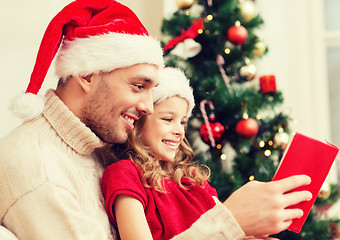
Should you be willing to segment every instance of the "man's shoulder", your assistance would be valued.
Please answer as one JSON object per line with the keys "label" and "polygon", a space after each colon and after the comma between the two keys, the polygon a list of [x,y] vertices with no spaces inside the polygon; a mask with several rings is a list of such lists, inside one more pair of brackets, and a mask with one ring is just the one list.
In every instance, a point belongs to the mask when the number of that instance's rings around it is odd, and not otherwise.
{"label": "man's shoulder", "polygon": [[42,117],[31,121],[24,123],[16,128],[9,134],[0,140],[0,174],[2,177],[7,176],[8,178],[19,179],[21,178],[24,181],[32,176],[45,178],[44,170],[46,167],[46,160],[47,152],[56,152],[52,150],[56,147],[56,135],[46,123],[43,122],[45,121]]}
{"label": "man's shoulder", "polygon": [[24,123],[16,128],[6,136],[0,139],[0,162],[7,161],[16,159],[27,158],[30,153],[35,153],[37,148],[38,148],[44,143],[45,139],[41,131],[35,127],[33,122]]}
{"label": "man's shoulder", "polygon": [[2,203],[0,205],[0,214],[3,215],[8,208],[10,206],[20,198],[30,191],[36,189],[45,179],[43,169],[44,163],[37,157],[39,154],[36,150],[39,143],[39,133],[34,133],[33,128],[29,127],[30,123],[25,123],[19,126],[6,136],[0,140],[0,175],[2,179],[0,186],[0,193],[3,193],[5,197],[2,199]]}

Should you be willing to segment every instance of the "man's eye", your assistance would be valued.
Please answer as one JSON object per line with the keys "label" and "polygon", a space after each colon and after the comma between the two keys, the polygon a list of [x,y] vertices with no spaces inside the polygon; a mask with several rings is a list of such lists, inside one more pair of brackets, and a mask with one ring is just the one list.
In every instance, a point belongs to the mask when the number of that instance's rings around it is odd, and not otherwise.
{"label": "man's eye", "polygon": [[162,120],[169,122],[171,122],[172,119],[170,118],[163,118]]}
{"label": "man's eye", "polygon": [[144,85],[140,84],[134,84],[133,86],[139,89],[139,90],[143,90],[144,89]]}

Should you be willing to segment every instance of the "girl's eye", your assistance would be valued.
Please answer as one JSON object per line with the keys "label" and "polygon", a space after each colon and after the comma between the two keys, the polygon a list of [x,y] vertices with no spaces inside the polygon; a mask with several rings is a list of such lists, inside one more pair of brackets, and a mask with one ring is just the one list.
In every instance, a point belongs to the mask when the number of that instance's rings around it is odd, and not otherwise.
{"label": "girl's eye", "polygon": [[171,122],[172,119],[170,118],[163,118],[162,120],[169,122]]}
{"label": "girl's eye", "polygon": [[187,125],[187,121],[181,121],[182,126],[183,125]]}

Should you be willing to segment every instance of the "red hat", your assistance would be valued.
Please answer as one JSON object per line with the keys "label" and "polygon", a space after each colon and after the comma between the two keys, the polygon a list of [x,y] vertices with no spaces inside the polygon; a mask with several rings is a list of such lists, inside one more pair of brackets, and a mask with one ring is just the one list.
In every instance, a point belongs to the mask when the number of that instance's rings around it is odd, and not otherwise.
{"label": "red hat", "polygon": [[[51,63],[56,55],[56,73],[58,77],[64,79],[70,76],[85,75],[102,72],[109,72],[117,68],[126,67],[141,63],[147,63],[154,64],[160,67],[164,65],[162,49],[159,42],[150,36],[146,29],[131,9],[113,0],[76,0],[65,7],[53,18],[46,30],[40,46],[35,64],[26,93],[37,94],[43,82]],[[33,115],[37,115],[38,111]]]}

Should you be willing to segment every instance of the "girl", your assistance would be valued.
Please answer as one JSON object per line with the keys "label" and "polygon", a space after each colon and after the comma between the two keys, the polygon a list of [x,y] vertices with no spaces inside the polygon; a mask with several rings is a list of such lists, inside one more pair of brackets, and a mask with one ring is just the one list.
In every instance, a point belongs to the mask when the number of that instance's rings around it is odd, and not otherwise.
{"label": "girl", "polygon": [[[128,159],[118,161],[107,167],[102,178],[102,186],[106,208],[111,222],[118,228],[121,239],[169,239],[187,229],[204,213],[216,205],[213,196],[217,197],[216,190],[207,183],[211,172],[207,167],[192,163],[193,151],[185,137],[185,128],[194,106],[194,100],[192,90],[186,77],[179,69],[171,68],[165,68],[159,71],[159,85],[153,91],[154,105],[154,114],[143,117],[136,123],[122,154],[115,156],[121,159]],[[122,149],[112,149],[116,153],[120,153]]]}

